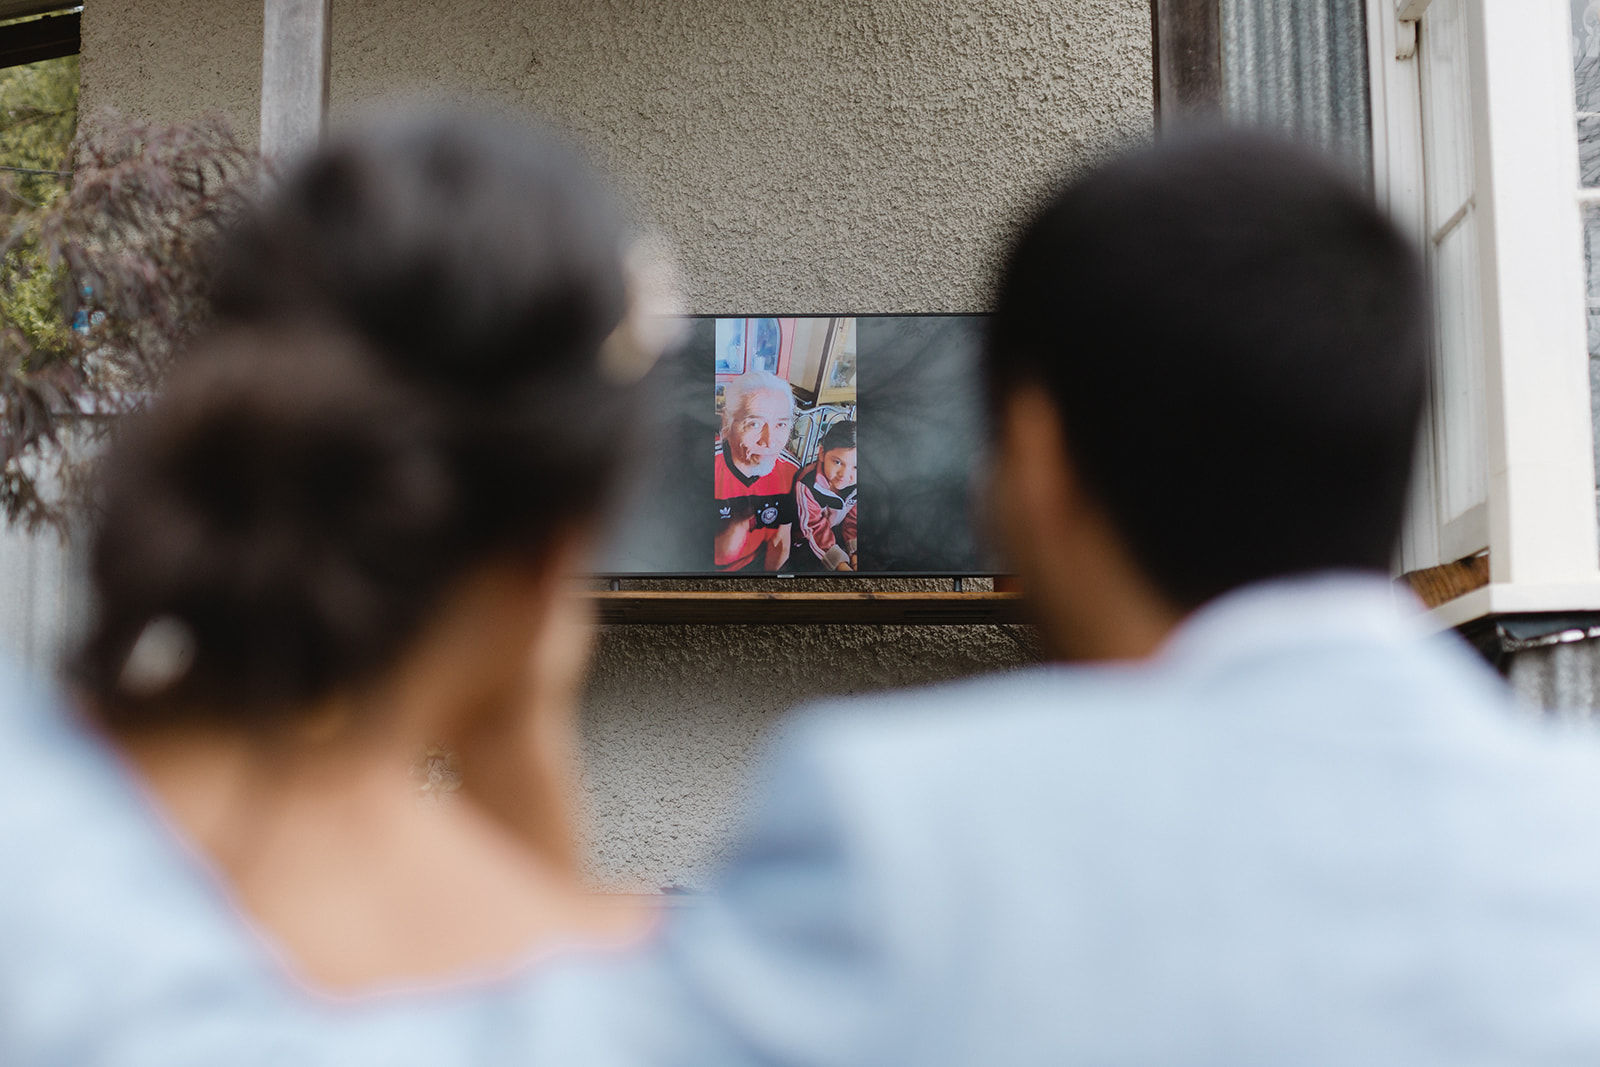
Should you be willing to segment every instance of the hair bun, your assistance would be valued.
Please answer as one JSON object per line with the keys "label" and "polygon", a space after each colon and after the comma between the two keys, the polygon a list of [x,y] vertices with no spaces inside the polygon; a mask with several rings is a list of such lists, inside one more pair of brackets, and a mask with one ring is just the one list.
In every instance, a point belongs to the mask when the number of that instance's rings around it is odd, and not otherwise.
{"label": "hair bun", "polygon": [[286,178],[276,196],[236,235],[218,270],[217,305],[225,317],[248,321],[321,312],[367,338],[394,369],[444,391],[487,397],[578,369],[593,372],[597,349],[622,320],[626,306],[623,217],[595,179],[557,138],[498,118],[442,111],[422,120],[379,122],[337,139]]}
{"label": "hair bun", "polygon": [[[415,111],[357,128],[315,151],[218,247],[216,297],[224,332],[184,356],[157,407],[133,421],[108,458],[104,518],[92,557],[101,615],[82,667],[112,718],[265,713],[310,701],[388,667],[425,625],[451,584],[495,561],[534,558],[553,541],[591,525],[632,444],[635,366],[616,347],[628,302],[621,216],[599,183],[556,138],[505,119],[449,111],[420,116]],[[179,619],[194,635],[192,663],[172,672],[160,642],[140,653],[153,694],[142,702],[116,686],[117,677],[152,619]]]}
{"label": "hair bun", "polygon": [[[220,699],[240,708],[263,708],[307,699],[333,682],[379,666],[414,622],[420,593],[445,581],[439,560],[453,533],[453,493],[427,407],[348,339],[299,332],[292,335],[232,334],[186,359],[157,405],[130,420],[104,473],[104,518],[92,560],[102,614],[88,655],[91,676],[133,705],[147,698],[182,704]],[[193,637],[186,668],[156,685],[126,685],[131,658],[148,654],[151,620],[179,619]]]}

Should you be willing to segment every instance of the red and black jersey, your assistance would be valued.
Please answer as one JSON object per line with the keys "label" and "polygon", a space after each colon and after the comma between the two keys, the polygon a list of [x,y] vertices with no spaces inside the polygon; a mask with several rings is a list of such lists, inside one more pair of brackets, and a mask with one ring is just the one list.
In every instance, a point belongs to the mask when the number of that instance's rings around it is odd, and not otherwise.
{"label": "red and black jersey", "polygon": [[800,467],[787,453],[779,456],[768,473],[751,478],[737,471],[720,442],[716,445],[714,491],[719,534],[727,532],[730,525],[740,525],[744,533],[729,540],[719,536],[713,565],[719,570],[765,569],[765,551],[781,529],[795,522],[794,483]]}

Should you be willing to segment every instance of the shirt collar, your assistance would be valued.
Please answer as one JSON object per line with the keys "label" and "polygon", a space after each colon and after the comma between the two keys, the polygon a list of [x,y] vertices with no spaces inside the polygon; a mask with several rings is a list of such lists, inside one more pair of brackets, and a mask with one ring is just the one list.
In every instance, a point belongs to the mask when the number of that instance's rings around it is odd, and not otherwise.
{"label": "shirt collar", "polygon": [[1180,624],[1155,657],[1155,663],[1180,669],[1329,643],[1391,646],[1411,643],[1430,636],[1419,620],[1424,607],[1408,592],[1399,589],[1385,576],[1371,572],[1336,571],[1264,581],[1234,590],[1203,605]]}
{"label": "shirt collar", "polygon": [[855,495],[857,487],[854,483],[841,491],[834,490],[822,479],[819,464],[814,461],[801,477],[802,481],[817,494],[827,497],[837,502],[837,507],[842,509],[848,506],[851,497]]}
{"label": "shirt collar", "polygon": [[763,476],[759,475],[746,475],[735,466],[731,458],[730,446],[724,441],[719,453],[728,471],[743,485],[747,487],[751,486]]}

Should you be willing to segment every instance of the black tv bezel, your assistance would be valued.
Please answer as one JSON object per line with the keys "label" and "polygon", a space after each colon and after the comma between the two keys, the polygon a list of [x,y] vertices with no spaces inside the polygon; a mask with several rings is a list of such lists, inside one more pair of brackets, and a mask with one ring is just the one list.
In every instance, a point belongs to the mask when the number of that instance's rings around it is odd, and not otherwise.
{"label": "black tv bezel", "polygon": [[[919,571],[781,572],[652,571],[648,572],[616,571],[595,571],[588,574],[591,579],[605,581],[666,581],[705,580],[717,582],[760,580],[803,581],[828,580],[832,581],[950,579],[1011,577],[1013,572],[1000,570],[965,570]],[[991,318],[992,311],[891,312],[791,312],[743,312],[687,313],[671,317],[688,320],[732,318]]]}

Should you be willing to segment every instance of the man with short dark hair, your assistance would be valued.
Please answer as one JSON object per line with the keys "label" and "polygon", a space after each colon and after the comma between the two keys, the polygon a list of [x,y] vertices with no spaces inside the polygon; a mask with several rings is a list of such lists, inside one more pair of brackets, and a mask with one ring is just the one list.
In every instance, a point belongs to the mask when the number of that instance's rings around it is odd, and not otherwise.
{"label": "man with short dark hair", "polygon": [[1430,638],[1388,579],[1425,389],[1428,317],[1420,259],[1366,197],[1318,159],[1260,136],[1233,134],[1163,142],[1092,173],[1055,196],[1016,242],[1000,287],[986,362],[998,457],[996,505],[1012,564],[1027,585],[1052,665],[1008,675],[840,704],[803,716],[777,748],[760,807],[718,892],[671,924],[631,1007],[634,1032],[654,1058],[676,1063],[1065,1064],[1528,1064],[1600,1062],[1600,750],[1589,736],[1560,737],[1514,712],[1500,681],[1457,642]]}

